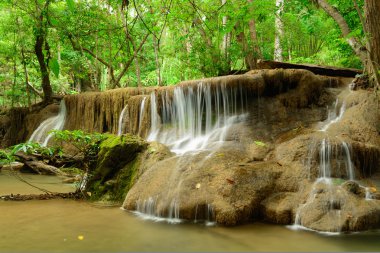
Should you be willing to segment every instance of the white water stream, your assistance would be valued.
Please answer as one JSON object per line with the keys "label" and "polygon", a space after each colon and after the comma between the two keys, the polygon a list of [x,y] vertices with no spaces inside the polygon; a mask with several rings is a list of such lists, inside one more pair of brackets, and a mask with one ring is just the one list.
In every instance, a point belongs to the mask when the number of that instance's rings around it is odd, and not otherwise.
{"label": "white water stream", "polygon": [[119,118],[118,125],[118,131],[117,135],[120,136],[123,132],[123,126],[124,126],[126,122],[125,121],[125,113],[129,112],[128,111],[128,105],[126,105],[122,110]]}
{"label": "white water stream", "polygon": [[[341,93],[346,95],[338,111],[339,100],[337,99],[328,113],[328,117],[326,121],[324,121],[320,130],[325,133],[327,137],[322,139],[319,146],[319,173],[318,177],[313,184],[311,190],[305,203],[300,205],[297,210],[294,225],[288,227],[292,229],[301,229],[310,230],[302,225],[302,218],[303,210],[315,200],[318,191],[317,189],[320,184],[323,184],[325,190],[329,196],[330,208],[332,210],[335,200],[335,192],[333,182],[334,178],[333,175],[340,173],[334,170],[340,169],[343,165],[345,168],[345,174],[344,179],[352,181],[355,181],[355,169],[352,161],[350,148],[349,144],[344,141],[336,141],[337,138],[334,137],[335,142],[329,138],[329,131],[330,126],[338,122],[342,119],[346,109],[345,99],[350,92],[344,91]],[[307,165],[311,166],[312,153],[314,152],[315,144],[310,152]],[[337,223],[338,225],[341,218],[340,210],[335,210]],[[367,200],[371,199],[369,188],[365,186]],[[337,233],[339,233],[341,228],[337,227]]]}
{"label": "white water stream", "polygon": [[241,89],[228,89],[225,85],[213,87],[207,84],[200,83],[195,87],[175,87],[172,99],[167,92],[161,96],[162,109],[160,114],[157,109],[157,97],[154,92],[151,95],[151,128],[147,139],[150,141],[157,141],[166,145],[177,154],[183,154],[187,152],[214,148],[223,142],[230,127],[246,118],[247,114],[243,113],[243,108],[238,109],[237,104],[238,98],[243,102],[243,95]]}
{"label": "white water stream", "polygon": [[[226,85],[214,86],[202,82],[195,86],[181,87],[175,87],[173,92],[165,91],[160,94],[152,92],[150,96],[150,128],[147,138],[148,141],[156,141],[165,144],[173,152],[182,159],[188,160],[187,156],[201,152],[214,152],[223,145],[230,129],[236,124],[245,120],[248,115],[244,109],[245,104],[244,95],[241,88],[227,88]],[[137,201],[135,213],[142,218],[157,221],[166,221],[169,223],[177,223],[181,222],[180,215],[180,208],[179,195],[168,200],[167,213],[163,214],[157,209],[162,203],[156,197],[150,196],[149,198]],[[214,211],[211,203],[201,208],[206,212],[198,217],[195,214],[194,221],[198,222],[201,216],[206,225],[213,225]],[[145,100],[143,99],[140,110],[139,129],[141,129],[144,115]],[[181,186],[181,182],[173,183],[172,187],[178,190]],[[177,162],[175,170],[181,170],[181,162]],[[205,160],[195,162],[197,166],[201,166]],[[208,159],[207,156],[203,159]],[[198,212],[198,206],[196,212]]]}
{"label": "white water stream", "polygon": [[139,112],[139,122],[138,131],[138,135],[141,136],[141,134],[142,124],[145,112],[145,107],[146,97],[144,97],[141,102]]}
{"label": "white water stream", "polygon": [[33,133],[28,141],[31,142],[35,142],[39,143],[43,146],[47,146],[48,143],[52,136],[52,133],[48,133],[52,130],[62,130],[64,126],[65,122],[66,114],[66,108],[64,100],[61,100],[60,106],[60,110],[58,114],[58,115],[49,118],[42,122],[39,126]]}

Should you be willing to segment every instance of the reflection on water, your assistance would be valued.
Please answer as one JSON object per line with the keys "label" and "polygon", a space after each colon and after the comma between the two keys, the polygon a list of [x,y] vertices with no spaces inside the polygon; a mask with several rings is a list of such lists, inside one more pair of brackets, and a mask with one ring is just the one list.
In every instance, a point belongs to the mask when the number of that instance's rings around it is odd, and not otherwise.
{"label": "reflection on water", "polygon": [[[0,252],[8,252],[12,251],[23,252],[85,252],[158,251],[315,251],[376,251],[380,249],[379,232],[372,232],[335,236],[326,236],[306,231],[292,231],[282,226],[263,224],[252,224],[230,228],[217,226],[213,227],[187,223],[174,225],[141,220],[131,213],[124,211],[117,207],[101,207],[88,203],[69,200],[49,200],[44,201],[9,202],[0,201]],[[28,186],[13,180],[13,184],[5,184],[6,180],[4,175],[0,172],[0,193],[9,190],[11,185],[19,190]],[[41,178],[44,185],[54,185],[58,188],[57,178],[49,177],[51,181]],[[37,176],[35,183],[39,180]]]}
{"label": "reflection on water", "polygon": [[[62,178],[56,176],[38,175],[32,174],[18,173],[17,176],[33,185],[46,190],[53,192],[70,192],[75,191],[74,185],[70,184],[62,184]],[[20,181],[14,174],[15,172],[4,170],[5,171],[0,170],[0,195],[15,194],[42,194],[43,192],[25,183]]]}

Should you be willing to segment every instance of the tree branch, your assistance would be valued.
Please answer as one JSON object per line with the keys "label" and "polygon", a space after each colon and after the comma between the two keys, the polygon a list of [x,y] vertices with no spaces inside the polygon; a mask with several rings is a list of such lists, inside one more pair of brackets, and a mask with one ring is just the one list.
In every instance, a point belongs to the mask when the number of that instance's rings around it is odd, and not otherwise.
{"label": "tree branch", "polygon": [[140,44],[138,48],[134,50],[134,54],[133,55],[128,61],[125,65],[123,69],[119,75],[117,77],[114,83],[113,89],[114,88],[119,84],[119,83],[121,79],[124,75],[127,70],[133,61],[135,57],[137,57],[138,52],[141,50],[147,39],[149,35],[149,33],[147,33],[140,43]]}

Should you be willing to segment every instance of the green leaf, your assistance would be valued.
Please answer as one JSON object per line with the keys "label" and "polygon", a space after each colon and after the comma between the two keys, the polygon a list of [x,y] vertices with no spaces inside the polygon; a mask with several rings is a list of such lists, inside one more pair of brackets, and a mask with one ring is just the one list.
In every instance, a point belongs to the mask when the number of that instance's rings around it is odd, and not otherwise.
{"label": "green leaf", "polygon": [[58,26],[59,23],[57,19],[53,18],[50,18],[50,21],[53,26]]}
{"label": "green leaf", "polygon": [[51,70],[55,75],[58,79],[60,72],[60,66],[58,60],[55,58],[54,58],[50,60],[49,65],[49,66]]}
{"label": "green leaf", "polygon": [[72,12],[76,11],[75,10],[75,4],[74,0],[66,0],[67,5],[69,10]]}

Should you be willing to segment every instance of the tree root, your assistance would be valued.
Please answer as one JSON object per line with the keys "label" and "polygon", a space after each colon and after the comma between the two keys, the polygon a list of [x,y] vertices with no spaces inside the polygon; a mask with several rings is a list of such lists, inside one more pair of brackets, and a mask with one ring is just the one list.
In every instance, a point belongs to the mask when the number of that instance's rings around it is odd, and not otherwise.
{"label": "tree root", "polygon": [[35,200],[39,200],[60,199],[73,199],[75,200],[84,199],[84,196],[82,192],[78,191],[77,192],[61,193],[54,193],[34,194],[26,194],[24,195],[20,194],[16,194],[4,195],[0,196],[0,200],[11,201],[18,201]]}

